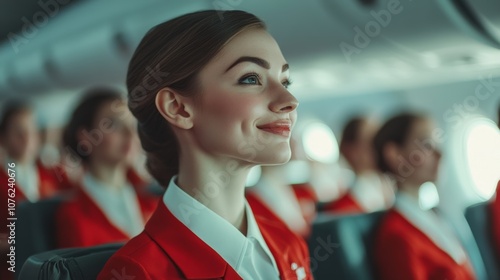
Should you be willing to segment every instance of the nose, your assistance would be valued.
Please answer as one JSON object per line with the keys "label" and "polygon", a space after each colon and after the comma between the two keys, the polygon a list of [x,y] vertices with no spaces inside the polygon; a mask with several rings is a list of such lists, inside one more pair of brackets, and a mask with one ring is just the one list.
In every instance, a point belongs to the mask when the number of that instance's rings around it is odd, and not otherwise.
{"label": "nose", "polygon": [[276,90],[276,94],[273,95],[274,100],[270,103],[269,108],[272,111],[276,113],[286,113],[294,111],[297,107],[299,103],[297,99],[285,88],[280,84],[278,88]]}

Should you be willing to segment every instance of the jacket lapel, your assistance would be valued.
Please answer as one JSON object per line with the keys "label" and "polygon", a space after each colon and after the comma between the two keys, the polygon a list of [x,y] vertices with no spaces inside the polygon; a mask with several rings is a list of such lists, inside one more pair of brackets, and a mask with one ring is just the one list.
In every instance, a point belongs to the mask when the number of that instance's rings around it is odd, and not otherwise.
{"label": "jacket lapel", "polygon": [[261,216],[255,216],[256,219],[263,237],[271,252],[275,259],[280,275],[280,279],[299,279],[297,280],[307,279],[305,266],[307,265],[308,260],[304,260],[301,256],[300,248],[296,246],[290,246],[290,233],[284,230],[282,226],[276,224],[276,223]]}
{"label": "jacket lapel", "polygon": [[159,202],[156,210],[145,226],[145,231],[162,249],[173,261],[177,267],[181,270],[186,279],[241,279],[234,269],[215,251],[204,242],[176,218],[168,209],[163,202]]}

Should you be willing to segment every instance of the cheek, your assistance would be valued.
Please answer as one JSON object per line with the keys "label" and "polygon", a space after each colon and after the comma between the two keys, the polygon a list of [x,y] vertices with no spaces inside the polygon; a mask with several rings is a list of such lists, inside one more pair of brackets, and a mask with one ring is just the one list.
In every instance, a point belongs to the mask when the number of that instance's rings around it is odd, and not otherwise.
{"label": "cheek", "polygon": [[104,134],[100,145],[98,145],[98,149],[101,153],[106,154],[113,154],[119,149],[123,142],[120,135],[118,133],[112,132],[110,133]]}
{"label": "cheek", "polygon": [[217,98],[213,98],[202,106],[206,109],[202,109],[207,113],[203,115],[204,120],[211,119],[223,127],[220,128],[230,129],[235,126],[243,126],[244,128],[252,123],[260,116],[265,115],[265,106],[263,106],[263,100],[257,96],[249,94],[245,96],[233,94],[229,94]]}

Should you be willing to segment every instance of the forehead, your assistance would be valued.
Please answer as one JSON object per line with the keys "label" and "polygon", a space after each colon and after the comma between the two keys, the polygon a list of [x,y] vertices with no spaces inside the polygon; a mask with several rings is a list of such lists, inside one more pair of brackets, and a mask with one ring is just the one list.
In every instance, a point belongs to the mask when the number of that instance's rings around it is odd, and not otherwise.
{"label": "forehead", "polygon": [[[282,65],[286,63],[285,60],[277,43],[271,35],[264,29],[255,27],[244,30],[239,33],[227,42],[221,50],[207,66],[207,67],[214,66],[215,62],[231,62],[242,56],[255,56],[266,60],[271,63],[271,67],[278,67],[281,69]],[[225,63],[220,63],[220,67],[227,67]]]}

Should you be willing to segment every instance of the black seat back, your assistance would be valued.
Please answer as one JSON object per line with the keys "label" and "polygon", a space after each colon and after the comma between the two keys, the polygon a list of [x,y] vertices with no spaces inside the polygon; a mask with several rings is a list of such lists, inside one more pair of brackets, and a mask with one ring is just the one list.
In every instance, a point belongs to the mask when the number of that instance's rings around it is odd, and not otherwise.
{"label": "black seat back", "polygon": [[475,205],[474,205],[467,208],[465,214],[466,219],[472,231],[474,238],[475,239],[485,266],[488,279],[500,279],[500,259],[494,250],[493,241],[493,235],[491,211],[489,203],[480,203]]}
{"label": "black seat back", "polygon": [[322,215],[314,222],[312,234],[309,240],[309,248],[311,256],[311,267],[315,279],[334,279],[341,280],[346,279],[367,280],[371,280],[375,279],[372,255],[372,250],[375,231],[385,211],[367,214],[339,216],[335,215]]}
{"label": "black seat back", "polygon": [[16,252],[17,263],[21,266],[28,257],[34,254],[55,249],[56,247],[56,242],[55,221],[54,217],[57,210],[64,198],[60,197],[53,198],[36,202],[22,202],[18,205],[17,209]]}
{"label": "black seat back", "polygon": [[68,248],[55,250],[42,253],[29,257],[26,261],[21,269],[19,280],[51,280],[55,279],[62,280],[95,280],[107,261],[123,244],[109,244],[85,248]]}

